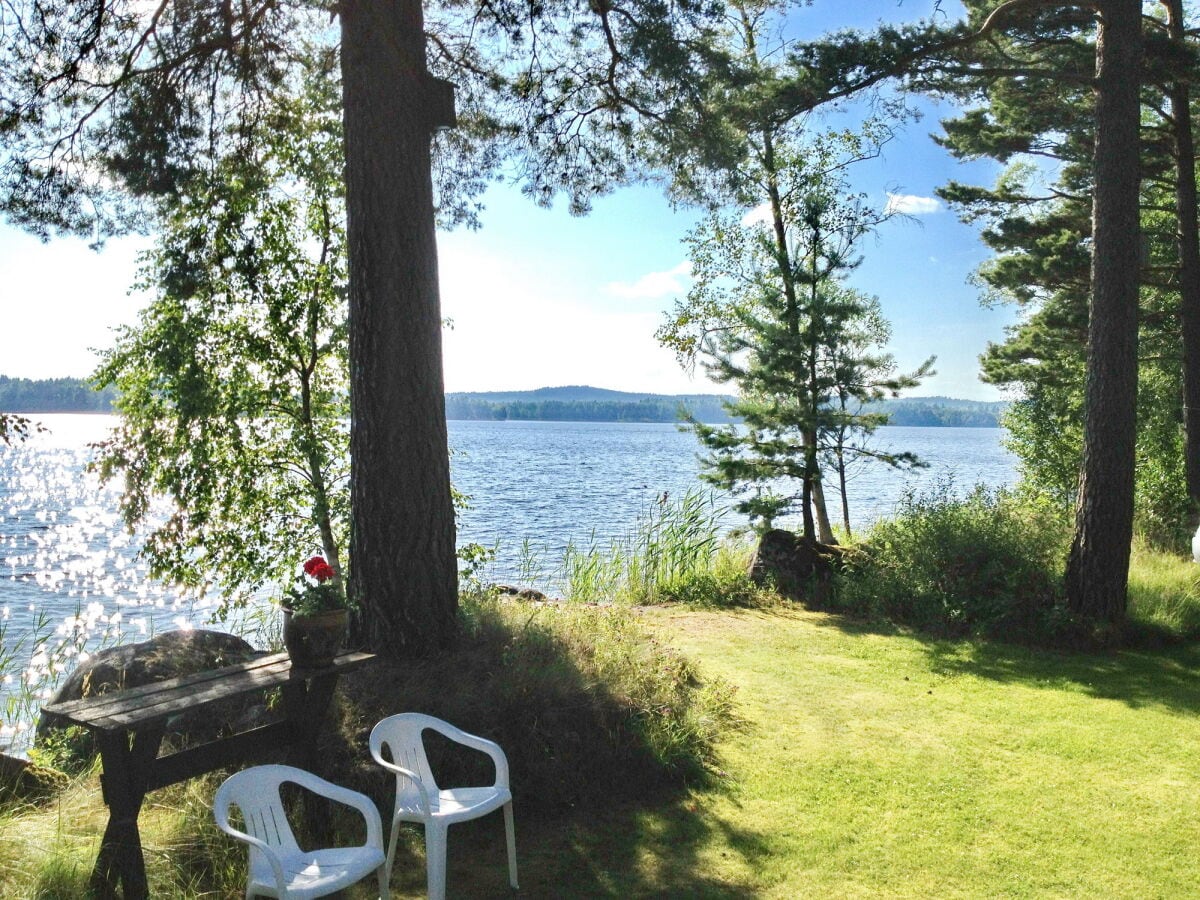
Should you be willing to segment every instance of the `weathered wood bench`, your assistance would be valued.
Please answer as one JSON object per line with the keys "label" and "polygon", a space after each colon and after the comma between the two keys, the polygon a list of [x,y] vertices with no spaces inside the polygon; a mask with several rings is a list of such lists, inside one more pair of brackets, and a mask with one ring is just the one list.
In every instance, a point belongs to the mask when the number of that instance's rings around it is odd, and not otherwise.
{"label": "weathered wood bench", "polygon": [[[146,792],[226,766],[256,761],[286,751],[290,762],[303,768],[314,769],[317,736],[340,675],[374,660],[372,653],[349,652],[339,655],[327,669],[294,670],[285,652],[266,656],[244,663],[89,698],[45,706],[44,711],[92,731],[102,760],[102,792],[110,814],[92,876],[92,890],[100,896],[113,896],[118,879],[127,900],[147,897],[146,873],[137,821]],[[282,720],[186,749],[158,756],[169,718],[214,703],[272,687],[282,690]]]}

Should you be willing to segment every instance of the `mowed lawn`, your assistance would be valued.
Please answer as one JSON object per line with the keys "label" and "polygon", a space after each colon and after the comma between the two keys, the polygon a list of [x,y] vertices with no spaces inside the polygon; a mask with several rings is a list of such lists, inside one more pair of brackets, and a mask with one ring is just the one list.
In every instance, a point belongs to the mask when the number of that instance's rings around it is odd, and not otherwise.
{"label": "mowed lawn", "polygon": [[[1056,653],[1009,646],[935,641],[793,609],[707,612],[657,607],[641,614],[658,639],[687,653],[706,674],[733,682],[745,727],[722,742],[718,783],[671,798],[550,818],[516,808],[523,897],[775,897],[1010,897],[1175,898],[1200,896],[1200,649],[1189,646],[1098,655]],[[31,846],[78,842],[67,865],[77,886],[85,880],[104,816],[94,782],[43,811],[45,837],[38,839],[18,828],[0,836],[11,870],[24,868]],[[449,897],[508,897],[501,819],[490,817],[450,829]],[[179,835],[160,832],[180,798],[168,795],[142,813],[152,886],[164,861],[180,852]],[[401,848],[392,885],[394,898],[423,897],[424,869],[420,838],[414,833]],[[216,834],[203,864],[227,864],[244,850]],[[71,896],[71,891],[32,892],[0,875],[0,897]],[[195,782],[188,794],[204,820],[211,787]],[[362,885],[350,897],[372,896]]]}
{"label": "mowed lawn", "polygon": [[873,631],[833,617],[795,611],[695,613],[663,610],[649,616],[659,633],[721,677],[736,683],[748,729],[722,747],[729,788],[693,798],[708,826],[701,855],[735,888],[758,896],[1035,897],[1200,897],[1200,651],[1193,647],[1102,655],[1061,654],[1009,646],[929,641],[896,632]]}
{"label": "mowed lawn", "polygon": [[[746,727],[722,744],[722,783],[650,809],[619,809],[582,816],[569,823],[517,817],[523,895],[537,897],[981,897],[1200,898],[1200,648],[1079,655],[964,642],[940,642],[797,610],[714,612],[661,608],[643,614],[657,635],[695,659],[705,673],[734,682]],[[501,824],[483,821],[481,830],[451,835],[451,893],[466,897],[504,896]],[[392,882],[399,896],[420,897],[419,858]]]}

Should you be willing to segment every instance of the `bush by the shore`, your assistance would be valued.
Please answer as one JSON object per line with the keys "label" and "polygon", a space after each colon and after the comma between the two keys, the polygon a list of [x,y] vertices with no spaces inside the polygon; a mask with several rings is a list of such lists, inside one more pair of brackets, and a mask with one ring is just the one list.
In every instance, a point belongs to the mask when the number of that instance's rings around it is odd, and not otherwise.
{"label": "bush by the shore", "polygon": [[975,636],[1021,642],[1056,643],[1076,633],[1063,602],[1063,564],[1069,534],[1060,518],[1048,508],[1018,501],[1012,494],[978,486],[963,498],[952,495],[952,485],[944,482],[925,494],[908,493],[891,518],[877,522],[854,552],[844,555],[845,569],[835,577],[833,600],[835,609],[862,617],[884,619],[945,637]]}

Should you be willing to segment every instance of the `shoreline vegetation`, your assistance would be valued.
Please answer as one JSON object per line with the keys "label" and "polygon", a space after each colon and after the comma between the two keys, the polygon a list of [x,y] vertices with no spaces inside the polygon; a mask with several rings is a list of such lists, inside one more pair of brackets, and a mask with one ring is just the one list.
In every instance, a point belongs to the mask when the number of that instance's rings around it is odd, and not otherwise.
{"label": "shoreline vegetation", "polygon": [[[585,386],[567,386],[508,392],[458,392],[445,394],[447,420],[667,423],[678,422],[686,415],[708,424],[723,424],[732,421],[723,405],[730,397],[714,394],[671,395],[615,391]],[[0,412],[22,414],[76,413],[113,413],[117,393],[111,388],[96,392],[85,378],[60,378],[40,380],[0,376]],[[935,396],[902,398],[871,405],[866,411],[887,412],[889,425],[936,427],[998,427],[1007,403],[1002,401],[987,402]]]}

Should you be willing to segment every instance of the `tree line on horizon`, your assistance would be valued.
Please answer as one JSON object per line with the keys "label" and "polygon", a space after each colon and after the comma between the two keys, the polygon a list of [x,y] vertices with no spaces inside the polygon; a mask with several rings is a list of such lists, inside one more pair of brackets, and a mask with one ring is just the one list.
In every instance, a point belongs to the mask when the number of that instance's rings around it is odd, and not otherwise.
{"label": "tree line on horizon", "polygon": [[[528,421],[670,423],[691,417],[707,423],[720,424],[738,421],[723,405],[732,398],[721,395],[692,395],[682,399],[667,394],[628,400],[519,400],[490,400],[467,393],[446,394],[446,416],[448,420],[483,421]],[[0,410],[9,413],[27,414],[48,413],[114,413],[118,393],[112,386],[97,390],[88,379],[76,378],[31,379],[0,376]],[[886,413],[889,425],[939,427],[998,427],[1007,403],[932,397],[883,401],[870,407],[870,411]]]}

